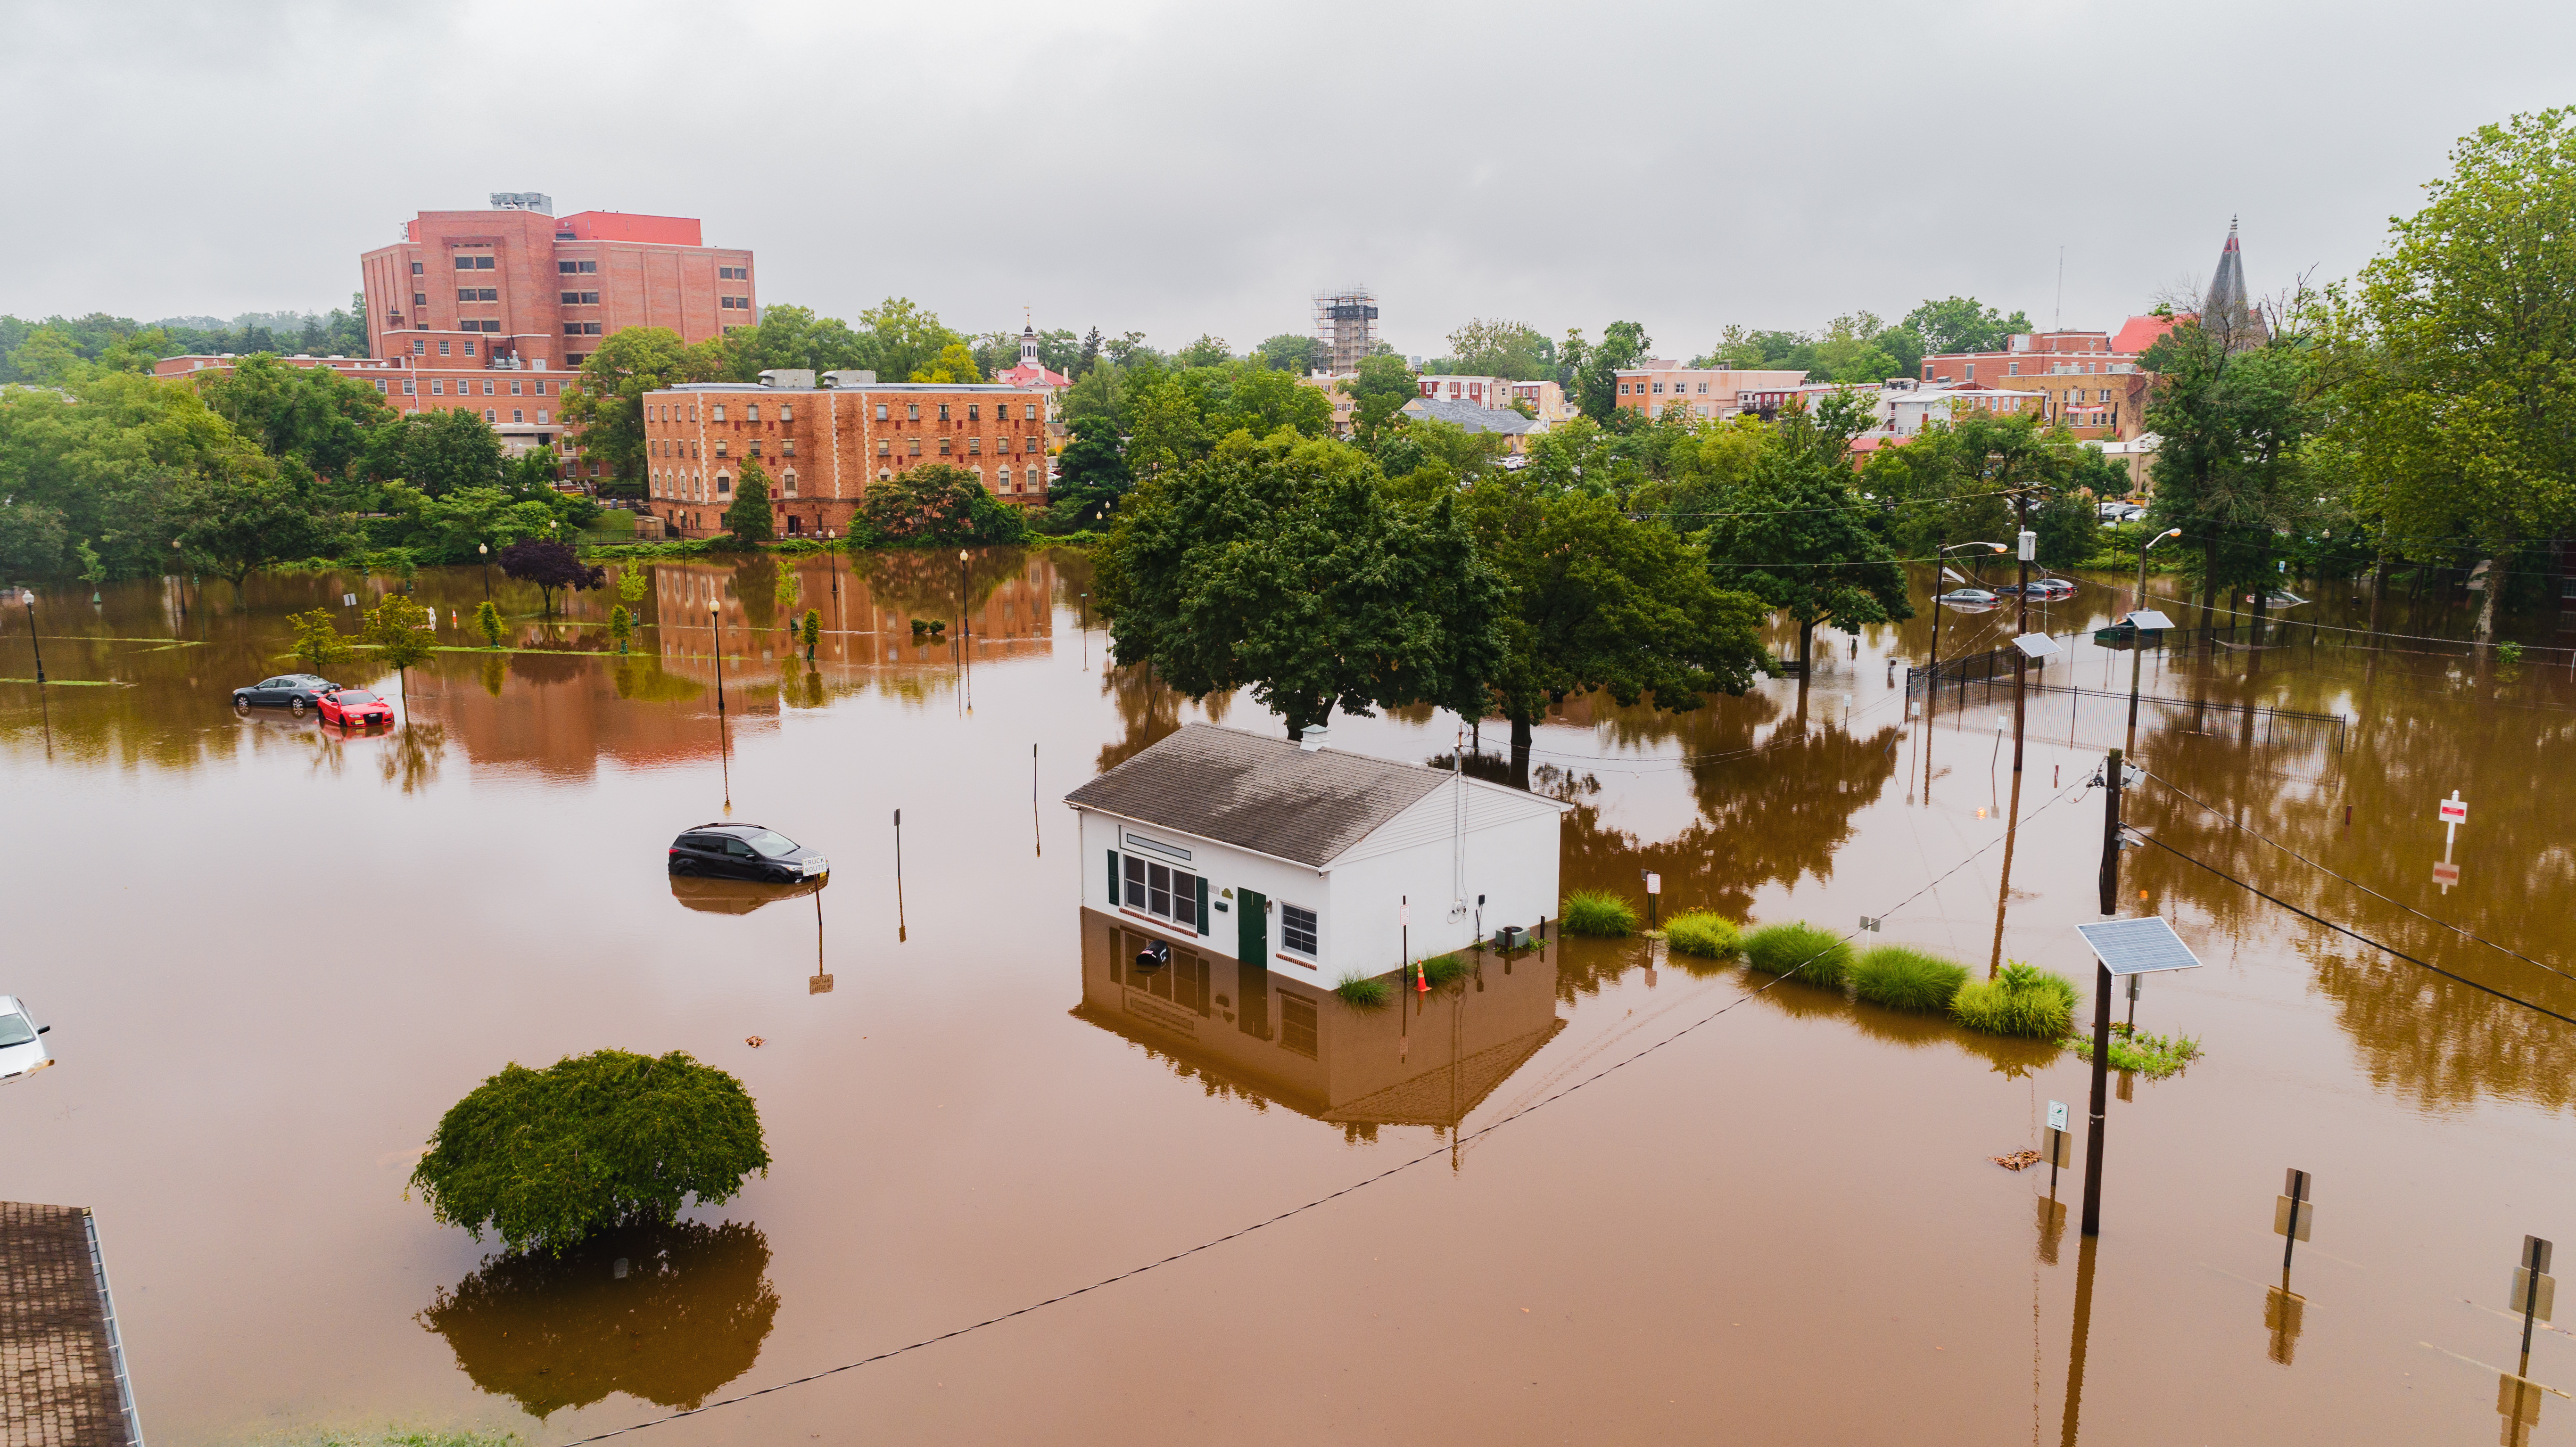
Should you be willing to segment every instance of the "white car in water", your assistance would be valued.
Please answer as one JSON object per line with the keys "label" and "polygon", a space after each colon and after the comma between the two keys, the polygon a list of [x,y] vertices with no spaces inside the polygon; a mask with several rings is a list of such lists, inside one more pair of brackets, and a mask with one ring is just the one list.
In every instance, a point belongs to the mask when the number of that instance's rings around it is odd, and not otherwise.
{"label": "white car in water", "polygon": [[40,1037],[52,1027],[35,1025],[17,997],[0,995],[0,1083],[12,1082],[49,1066],[54,1063]]}

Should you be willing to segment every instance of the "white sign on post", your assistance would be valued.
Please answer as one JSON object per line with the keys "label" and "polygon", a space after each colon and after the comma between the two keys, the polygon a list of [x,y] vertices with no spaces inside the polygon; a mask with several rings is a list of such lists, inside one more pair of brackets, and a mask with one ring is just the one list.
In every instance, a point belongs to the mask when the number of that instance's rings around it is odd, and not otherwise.
{"label": "white sign on post", "polygon": [[354,606],[358,600],[354,592],[344,593],[343,600],[345,606]]}
{"label": "white sign on post", "polygon": [[2048,1104],[2048,1120],[2049,1128],[2062,1131],[2068,1129],[2069,1107],[2063,1102],[2052,1100]]}
{"label": "white sign on post", "polygon": [[1660,874],[1651,872],[1646,875],[1646,892],[1651,895],[1659,895],[1661,888]]}
{"label": "white sign on post", "polygon": [[2452,825],[2464,823],[2467,817],[2467,806],[2456,789],[2452,796],[2438,802],[2438,818],[2440,822]]}

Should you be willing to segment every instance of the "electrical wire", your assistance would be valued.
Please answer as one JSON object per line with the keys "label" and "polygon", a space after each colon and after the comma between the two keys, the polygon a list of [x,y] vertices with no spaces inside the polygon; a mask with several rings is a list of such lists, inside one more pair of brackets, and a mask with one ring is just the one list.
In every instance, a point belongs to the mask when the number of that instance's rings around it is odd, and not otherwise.
{"label": "electrical wire", "polygon": [[2563,978],[2576,979],[2576,975],[2479,936],[2464,927],[2429,914],[2336,871],[2230,817],[2214,806],[2194,796],[2168,780],[2140,766],[2139,772],[2185,800],[2200,807],[2241,832],[2288,855],[2315,870],[2428,922],[2450,930],[2464,938]]}
{"label": "electrical wire", "polygon": [[2131,831],[2133,837],[2139,838],[2263,899],[2366,945],[2497,998],[2560,1021],[2576,1026],[2576,1017],[2554,1011],[2410,955],[2284,900],[2140,831]]}
{"label": "electrical wire", "polygon": [[[564,1443],[559,1447],[582,1447],[737,1404],[875,1364],[1024,1316],[1177,1262],[1313,1210],[1430,1161],[1438,1159],[1640,1061],[1778,986],[1837,948],[1852,941],[1860,931],[1856,927],[1760,986],[1743,994],[1674,1032],[1540,1099],[1472,1131],[1454,1134],[1450,1141],[1331,1192],[1192,1247],[1007,1312],[839,1365],[697,1406]],[[1897,913],[2004,841],[1999,837],[1980,847],[1884,911],[1880,918]],[[2087,785],[2071,784],[2035,808],[2027,818],[2034,818]]]}

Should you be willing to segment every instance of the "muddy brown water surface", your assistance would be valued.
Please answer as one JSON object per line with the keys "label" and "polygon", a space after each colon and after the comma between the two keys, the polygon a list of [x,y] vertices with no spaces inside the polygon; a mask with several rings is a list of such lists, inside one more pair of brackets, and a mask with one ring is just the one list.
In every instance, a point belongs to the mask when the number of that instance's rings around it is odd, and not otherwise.
{"label": "muddy brown water surface", "polygon": [[[2520,1329],[2500,1308],[2524,1232],[2576,1242],[2576,1028],[2363,947],[2156,847],[2127,857],[2122,902],[2170,917],[2206,966],[2144,985],[2139,1026],[2198,1036],[2209,1053],[2172,1080],[2123,1082],[2110,1114],[2103,1235],[2084,1250],[2039,1169],[2007,1173],[1988,1158],[2037,1145],[2049,1099],[2086,1109],[2082,1062],[1623,941],[1564,941],[1375,1015],[1275,978],[1255,1004],[1231,966],[1122,978],[1109,924],[1081,912],[1066,791],[1191,718],[1276,728],[1247,697],[1195,705],[1104,665],[1106,634],[1079,628],[1088,564],[1067,553],[978,554],[963,649],[954,556],[804,562],[789,593],[760,565],[648,564],[647,627],[629,658],[598,653],[613,587],[544,622],[534,593],[494,578],[518,652],[444,652],[411,674],[400,726],[367,734],[228,705],[230,688],[288,668],[286,613],[401,585],[356,573],[41,594],[42,696],[20,607],[0,632],[7,991],[27,998],[62,1064],[0,1092],[6,1196],[94,1206],[152,1439],[228,1443],[381,1422],[486,1425],[557,1443],[800,1378],[1057,1296],[1370,1180],[1329,1203],[1120,1283],[925,1348],[621,1439],[641,1443],[1451,1440],[2037,1441],[2487,1440]],[[1536,783],[1578,803],[1563,835],[1567,887],[1665,882],[1662,906],[1852,927],[1968,962],[2025,958],[2091,982],[2073,925],[2095,920],[2102,795],[2081,785],[2124,730],[2129,658],[2084,636],[2126,600],[2107,578],[2047,612],[2071,652],[2040,676],[2123,696],[2033,692],[2016,806],[2006,688],[1974,684],[1913,719],[1890,660],[1921,661],[1931,624],[1819,635],[1815,675],[1679,716],[1580,702],[1539,730]],[[2339,586],[2263,648],[2144,654],[2143,760],[2129,817],[2177,851],[2498,991],[2576,1015],[2565,748],[2576,704],[2565,653],[2482,670],[2439,643],[2358,651],[2306,626],[2361,618]],[[404,1197],[405,1177],[442,1110],[497,1068],[606,1047],[686,1051],[739,1075],[758,1099],[776,1166],[734,1201],[550,1258],[504,1260]],[[827,850],[831,884],[799,895],[668,880],[662,851],[679,828],[724,816]],[[2296,1259],[2297,1330],[2282,1325],[2273,1200],[2288,1165],[2314,1172],[2317,1228]],[[1427,713],[1334,722],[1334,746],[1412,761],[1447,753],[1456,722]],[[457,644],[485,580],[461,568],[414,580]],[[2576,1339],[2544,1327],[2531,1376],[2576,1391]],[[2457,788],[2472,806],[2446,893],[2435,801]],[[810,606],[831,630],[812,669],[771,629]],[[1996,646],[2002,614],[1944,623],[1944,655]],[[2532,957],[2517,961],[2334,879],[2326,869]],[[2464,612],[2390,606],[2383,627],[2458,634]],[[720,750],[709,600],[722,604],[727,710]],[[2549,1398],[2536,1441],[2568,1435],[2576,1401]]]}

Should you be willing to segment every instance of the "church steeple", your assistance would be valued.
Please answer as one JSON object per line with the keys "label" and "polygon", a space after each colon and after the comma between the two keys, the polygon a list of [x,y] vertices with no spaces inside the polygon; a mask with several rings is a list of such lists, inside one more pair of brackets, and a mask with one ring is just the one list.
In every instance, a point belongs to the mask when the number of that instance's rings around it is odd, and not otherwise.
{"label": "church steeple", "polygon": [[2243,274],[2237,219],[2231,216],[2230,230],[2202,307],[2202,324],[2205,330],[2227,336],[2233,345],[2251,341],[2253,318]]}

